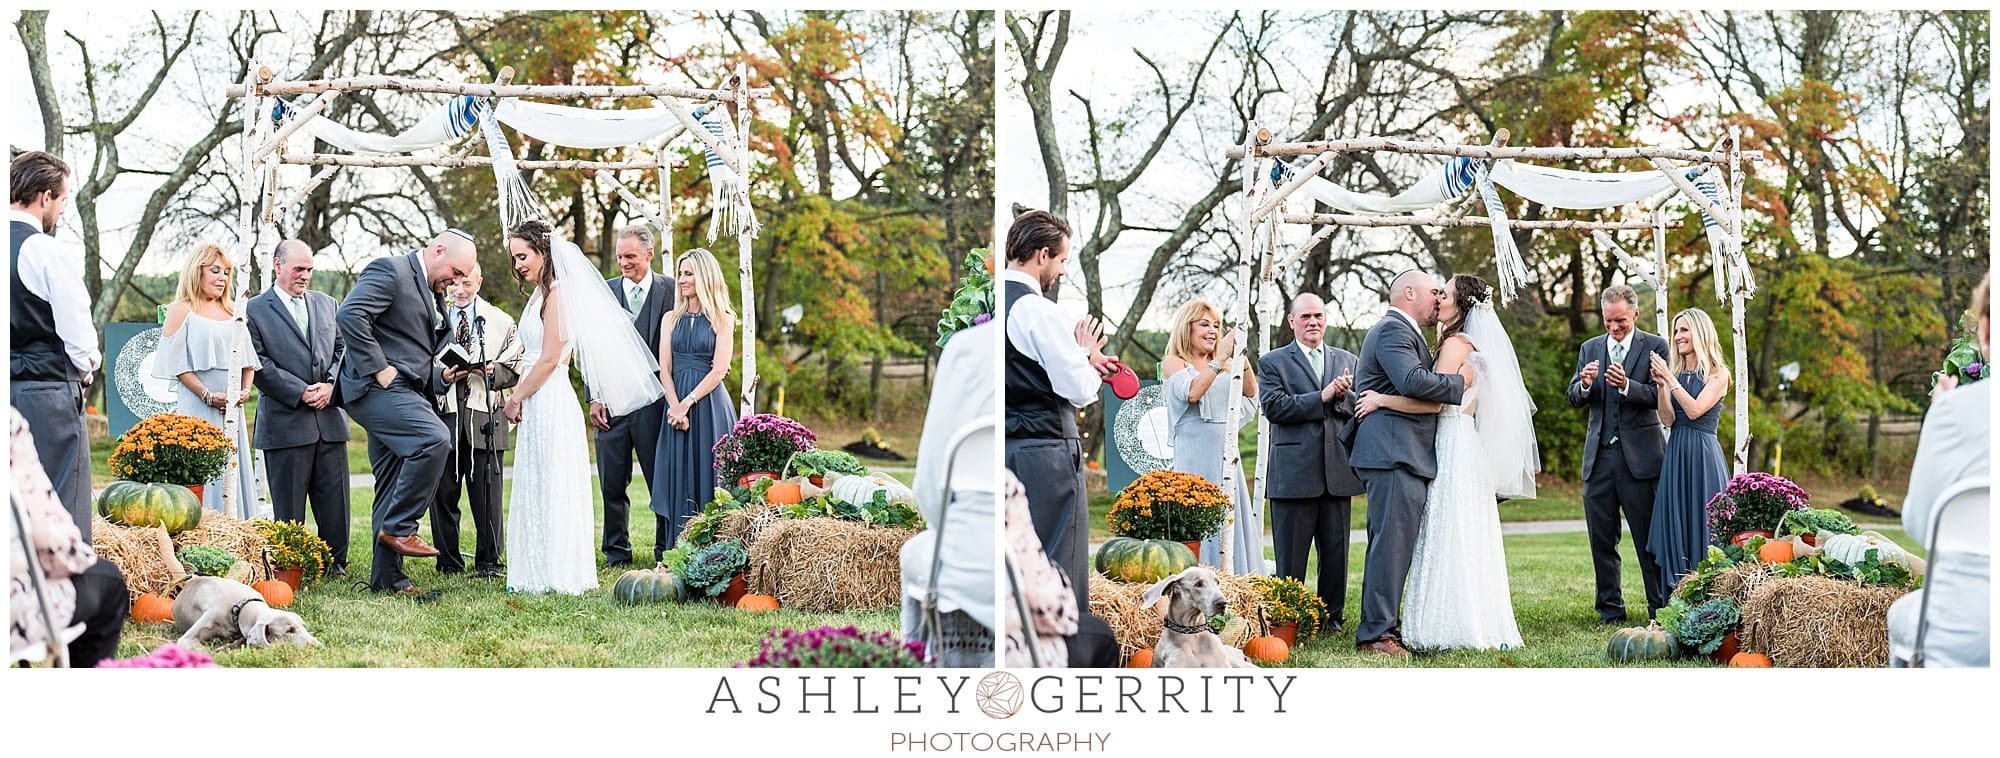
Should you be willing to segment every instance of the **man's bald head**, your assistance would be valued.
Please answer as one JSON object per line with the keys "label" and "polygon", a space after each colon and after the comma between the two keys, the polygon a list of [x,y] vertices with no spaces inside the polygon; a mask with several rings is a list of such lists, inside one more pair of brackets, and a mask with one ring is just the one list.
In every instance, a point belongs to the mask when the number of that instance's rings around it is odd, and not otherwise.
{"label": "man's bald head", "polygon": [[429,283],[434,290],[438,290],[472,270],[477,263],[476,248],[469,234],[457,229],[449,229],[433,238],[423,255]]}
{"label": "man's bald head", "polygon": [[301,240],[289,239],[278,244],[273,254],[274,287],[293,297],[301,297],[309,287],[314,267],[312,249]]}
{"label": "man's bald head", "polygon": [[1428,273],[1413,269],[1402,273],[1393,280],[1389,294],[1390,305],[1410,315],[1420,327],[1428,327],[1435,324],[1441,290],[1435,277]]}

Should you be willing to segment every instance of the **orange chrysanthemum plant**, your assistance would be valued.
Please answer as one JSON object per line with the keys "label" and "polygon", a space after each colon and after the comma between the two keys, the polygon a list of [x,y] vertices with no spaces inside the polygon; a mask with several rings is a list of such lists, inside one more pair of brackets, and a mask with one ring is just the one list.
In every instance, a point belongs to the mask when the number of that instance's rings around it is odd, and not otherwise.
{"label": "orange chrysanthemum plant", "polygon": [[1219,487],[1199,475],[1169,470],[1159,470],[1142,475],[1121,492],[1106,518],[1110,529],[1116,534],[1137,539],[1160,539],[1182,542],[1201,540],[1214,534],[1225,518],[1230,502]]}
{"label": "orange chrysanthemum plant", "polygon": [[217,477],[234,451],[234,446],[218,427],[202,419],[181,414],[161,413],[142,420],[127,431],[120,439],[109,459],[113,476],[125,480],[150,483],[165,483],[189,486],[205,483]]}

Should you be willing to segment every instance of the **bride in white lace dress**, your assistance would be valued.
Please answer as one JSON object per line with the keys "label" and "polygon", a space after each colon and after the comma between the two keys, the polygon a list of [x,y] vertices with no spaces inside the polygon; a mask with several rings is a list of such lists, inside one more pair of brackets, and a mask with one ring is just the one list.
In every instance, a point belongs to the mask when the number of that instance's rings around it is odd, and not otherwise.
{"label": "bride in white lace dress", "polygon": [[1523,646],[1514,618],[1496,502],[1501,498],[1533,498],[1535,472],[1539,470],[1531,419],[1534,407],[1526,392],[1514,352],[1491,306],[1489,289],[1477,276],[1453,277],[1438,310],[1442,336],[1435,371],[1464,375],[1467,389],[1461,406],[1426,403],[1402,397],[1364,393],[1356,410],[1362,414],[1385,407],[1407,412],[1437,412],[1438,424],[1435,443],[1438,476],[1431,483],[1405,589],[1401,628],[1403,642],[1413,649],[1511,649]]}
{"label": "bride in white lace dress", "polygon": [[[647,381],[654,400],[662,394],[651,359],[633,331],[579,328],[587,324],[619,323],[606,317],[606,307],[622,315],[596,271],[571,242],[552,239],[548,224],[531,220],[519,226],[508,241],[515,273],[536,286],[518,322],[517,333],[524,348],[523,364],[528,366],[502,411],[516,425],[514,480],[507,511],[507,588],[512,592],[580,594],[598,587],[591,476],[595,469],[588,458],[583,413],[567,377],[573,352],[595,397],[604,398],[615,416],[646,404]],[[629,345],[613,336],[621,331],[633,334]]]}

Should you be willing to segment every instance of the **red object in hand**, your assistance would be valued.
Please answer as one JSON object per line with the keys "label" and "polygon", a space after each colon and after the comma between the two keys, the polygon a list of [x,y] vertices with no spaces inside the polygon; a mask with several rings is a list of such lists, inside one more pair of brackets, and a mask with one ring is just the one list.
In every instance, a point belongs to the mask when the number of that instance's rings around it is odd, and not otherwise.
{"label": "red object in hand", "polygon": [[1122,400],[1129,400],[1136,396],[1140,389],[1140,382],[1135,373],[1128,367],[1114,359],[1107,364],[1114,372],[1104,377],[1104,381],[1111,386],[1112,393]]}

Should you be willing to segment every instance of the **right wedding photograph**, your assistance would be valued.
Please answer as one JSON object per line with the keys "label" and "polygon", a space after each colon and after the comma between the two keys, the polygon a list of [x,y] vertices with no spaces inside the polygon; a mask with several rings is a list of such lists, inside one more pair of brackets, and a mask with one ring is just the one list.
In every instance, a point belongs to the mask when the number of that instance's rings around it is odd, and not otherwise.
{"label": "right wedding photograph", "polygon": [[1802,668],[1989,667],[1990,645],[1990,13],[1966,11],[1342,11],[1003,12],[998,37],[996,283],[1004,319],[1004,665],[1045,667]]}

